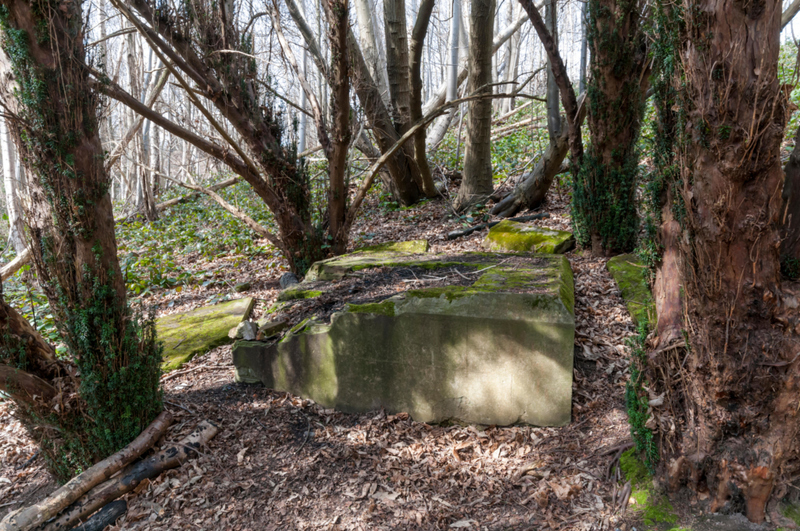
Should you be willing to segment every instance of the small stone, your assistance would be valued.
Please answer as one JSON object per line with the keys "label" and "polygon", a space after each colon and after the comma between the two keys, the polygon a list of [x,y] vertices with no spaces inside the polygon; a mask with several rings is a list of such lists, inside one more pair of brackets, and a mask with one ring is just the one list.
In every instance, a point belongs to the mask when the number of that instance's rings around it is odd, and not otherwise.
{"label": "small stone", "polygon": [[300,283],[296,275],[290,272],[287,272],[281,276],[279,282],[281,289],[286,289],[287,287]]}
{"label": "small stone", "polygon": [[244,283],[239,283],[234,286],[234,291],[238,293],[240,293],[245,292],[250,290],[252,286],[250,282],[242,282]]}
{"label": "small stone", "polygon": [[256,336],[256,340],[262,341],[275,336],[289,326],[285,320],[271,321],[265,318],[263,318],[258,321],[258,331]]}
{"label": "small stone", "polygon": [[231,329],[228,335],[232,339],[240,339],[250,341],[255,339],[258,329],[257,325],[251,321],[243,321],[235,327]]}

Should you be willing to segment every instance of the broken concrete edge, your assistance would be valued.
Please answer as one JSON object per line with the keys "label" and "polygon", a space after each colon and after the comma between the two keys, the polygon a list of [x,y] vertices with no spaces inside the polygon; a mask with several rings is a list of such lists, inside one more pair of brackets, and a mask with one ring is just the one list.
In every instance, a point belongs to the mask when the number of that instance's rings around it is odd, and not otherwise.
{"label": "broken concrete edge", "polygon": [[489,249],[503,251],[532,252],[550,254],[562,254],[572,249],[575,245],[575,239],[571,232],[532,226],[527,224],[508,220],[504,220],[491,228],[484,241],[483,246]]}
{"label": "broken concrete edge", "polygon": [[626,254],[614,257],[608,260],[606,268],[617,283],[626,306],[634,322],[638,326],[646,325],[651,329],[656,328],[657,316],[655,304],[647,278],[647,268],[635,254]]}
{"label": "broken concrete edge", "polygon": [[[255,298],[248,297],[224,302],[182,314],[174,314],[158,319],[156,323],[157,333],[157,338],[165,347],[161,369],[164,373],[177,369],[198,354],[202,354],[219,346],[231,343],[232,339],[227,335],[231,328],[249,317],[255,305]],[[226,308],[242,303],[242,301],[248,301],[240,314],[233,315],[225,313]],[[188,327],[188,334],[181,334]],[[208,310],[205,314],[198,310]],[[175,352],[170,354],[167,349]]]}

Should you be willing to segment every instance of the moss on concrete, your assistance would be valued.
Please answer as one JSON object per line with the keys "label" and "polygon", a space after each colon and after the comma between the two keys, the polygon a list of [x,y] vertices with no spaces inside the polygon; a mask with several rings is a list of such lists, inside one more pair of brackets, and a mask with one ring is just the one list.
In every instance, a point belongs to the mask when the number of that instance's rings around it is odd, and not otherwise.
{"label": "moss on concrete", "polygon": [[354,313],[366,313],[390,316],[390,317],[395,315],[395,306],[394,301],[386,300],[377,303],[355,304],[347,304],[347,311]]}
{"label": "moss on concrete", "polygon": [[197,309],[193,311],[169,315],[158,319],[156,325],[158,339],[164,343],[164,349],[162,370],[166,372],[178,368],[197,354],[204,353],[216,347],[231,342],[227,332],[249,316],[255,302],[254,298],[244,298]]}
{"label": "moss on concrete", "polygon": [[647,269],[635,255],[620,255],[609,260],[607,264],[607,268],[617,283],[629,312],[636,325],[646,324],[651,328],[656,327],[656,308],[647,279]]}
{"label": "moss on concrete", "polygon": [[429,242],[426,240],[410,240],[412,241],[394,242],[390,242],[358,248],[353,252],[392,252],[418,254],[428,253],[429,248]]}
{"label": "moss on concrete", "polygon": [[533,252],[551,254],[561,254],[567,252],[575,246],[574,236],[569,232],[537,227],[514,221],[504,220],[490,229],[484,242],[484,246],[490,249],[523,252]]}
{"label": "moss on concrete", "polygon": [[277,297],[277,301],[282,302],[293,300],[300,300],[316,298],[322,295],[324,291],[318,290],[311,290],[299,288],[290,288],[281,292]]}

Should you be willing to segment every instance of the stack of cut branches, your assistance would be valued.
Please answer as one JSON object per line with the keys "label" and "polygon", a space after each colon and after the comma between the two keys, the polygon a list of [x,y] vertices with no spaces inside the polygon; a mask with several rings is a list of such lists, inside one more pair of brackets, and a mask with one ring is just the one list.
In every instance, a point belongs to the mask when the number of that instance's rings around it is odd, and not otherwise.
{"label": "stack of cut branches", "polygon": [[93,466],[67,483],[40,502],[9,514],[0,524],[0,531],[26,531],[38,528],[47,531],[75,529],[86,531],[103,529],[126,512],[126,501],[113,501],[129,492],[146,479],[153,479],[166,470],[177,467],[195,455],[200,447],[212,439],[219,429],[209,421],[203,421],[187,436],[176,444],[167,444],[159,452],[133,463],[160,440],[173,420],[169,412],[164,411],[132,442],[122,450]]}

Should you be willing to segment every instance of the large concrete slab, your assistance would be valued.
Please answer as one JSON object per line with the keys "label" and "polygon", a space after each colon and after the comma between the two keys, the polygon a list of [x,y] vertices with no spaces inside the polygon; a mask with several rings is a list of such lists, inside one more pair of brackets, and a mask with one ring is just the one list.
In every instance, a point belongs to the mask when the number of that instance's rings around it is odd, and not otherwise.
{"label": "large concrete slab", "polygon": [[158,339],[164,343],[164,348],[162,370],[167,371],[177,369],[197,354],[205,352],[231,341],[228,335],[229,330],[248,317],[256,300],[252,298],[243,298],[200,308],[193,311],[173,314],[157,319],[156,326]]}
{"label": "large concrete slab", "polygon": [[[238,381],[263,382],[266,386],[311,398],[323,405],[349,412],[363,412],[382,407],[391,412],[407,411],[417,421],[436,422],[451,419],[470,423],[505,425],[523,423],[545,426],[563,425],[570,422],[574,331],[573,277],[567,259],[557,255],[505,255],[497,253],[466,253],[462,258],[481,275],[473,285],[407,291],[377,303],[348,306],[348,311],[334,313],[329,324],[312,318],[296,326],[279,343],[239,342],[233,348]],[[423,257],[390,258],[373,264],[434,267],[437,260],[444,264],[458,263],[458,258],[430,255]],[[317,272],[334,271],[338,275],[352,268],[364,268],[366,258],[362,255],[355,261],[351,255],[328,261],[317,268]]]}

